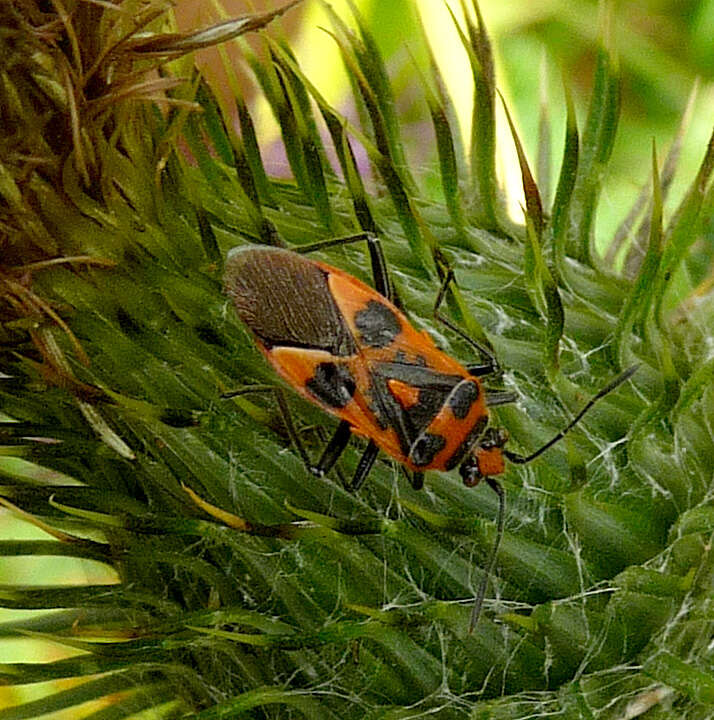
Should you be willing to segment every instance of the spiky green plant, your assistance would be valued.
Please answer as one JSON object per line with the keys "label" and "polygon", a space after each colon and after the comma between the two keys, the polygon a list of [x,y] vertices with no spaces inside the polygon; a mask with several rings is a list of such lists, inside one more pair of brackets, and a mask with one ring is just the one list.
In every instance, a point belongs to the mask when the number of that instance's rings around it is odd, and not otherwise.
{"label": "spiky green plant", "polygon": [[[473,146],[465,157],[435,64],[414,79],[428,101],[438,154],[444,203],[426,202],[419,175],[405,160],[389,77],[368,29],[357,16],[357,31],[333,14],[333,31],[348,70],[361,119],[357,128],[324,101],[285,43],[265,37],[265,56],[245,55],[279,121],[294,181],[268,177],[246,102],[236,94],[240,134],[210,86],[185,63],[167,70],[165,59],[269,22],[271,15],[186,36],[164,33],[154,5],[75,4],[56,16],[44,4],[18,0],[3,6],[0,184],[2,231],[2,497],[5,506],[49,533],[46,540],[2,541],[1,555],[93,559],[116,570],[117,584],[30,586],[20,577],[0,589],[0,606],[51,611],[0,625],[2,638],[45,638],[68,649],[65,660],[0,665],[1,680],[10,686],[73,678],[77,684],[0,712],[0,719],[27,718],[63,708],[79,718],[84,701],[102,700],[89,717],[522,718],[630,717],[650,706],[647,718],[709,718],[714,697],[712,661],[712,479],[714,396],[712,269],[713,144],[676,211],[664,222],[658,160],[623,273],[593,250],[593,226],[602,176],[611,153],[619,110],[619,78],[609,50],[601,48],[587,120],[579,131],[570,100],[564,156],[554,200],[545,207],[517,139],[526,200],[526,222],[520,227],[506,216],[495,175],[495,91],[489,42],[478,14],[460,30],[475,79]],[[380,234],[402,303],[416,324],[432,329],[431,304],[445,269],[456,271],[449,316],[493,348],[519,401],[493,414],[524,453],[540,445],[620,369],[638,362],[637,375],[596,407],[570,437],[527,468],[510,468],[504,480],[509,500],[506,531],[484,615],[469,635],[468,614],[495,532],[496,499],[487,487],[470,491],[448,474],[430,473],[426,492],[413,492],[390,461],[380,462],[357,497],[344,491],[337,476],[312,479],[288,444],[280,414],[267,396],[220,397],[228,389],[276,380],[228,306],[220,285],[225,251],[241,242],[298,245],[363,230]],[[294,398],[301,436],[311,452],[319,452],[329,419]],[[326,252],[328,260],[366,279],[366,257],[359,247]],[[453,354],[467,358],[468,348],[446,333],[438,341]],[[372,177],[354,162],[356,143],[366,150]],[[358,457],[359,446],[340,461],[347,475]],[[337,153],[340,175],[327,163],[327,144]],[[318,132],[320,116],[330,135],[327,143]]]}

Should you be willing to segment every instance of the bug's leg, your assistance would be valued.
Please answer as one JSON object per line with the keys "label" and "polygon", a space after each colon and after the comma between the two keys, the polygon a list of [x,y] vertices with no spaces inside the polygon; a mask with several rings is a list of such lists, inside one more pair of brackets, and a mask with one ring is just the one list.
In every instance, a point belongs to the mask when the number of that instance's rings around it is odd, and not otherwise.
{"label": "bug's leg", "polygon": [[343,420],[339,424],[336,430],[329,441],[316,465],[309,465],[308,467],[313,474],[319,477],[327,474],[334,466],[349,442],[351,435],[350,424]]}
{"label": "bug's leg", "polygon": [[289,438],[307,469],[315,476],[321,476],[327,474],[333,467],[350,439],[349,424],[345,422],[341,422],[332,438],[328,443],[317,464],[312,463],[293,421],[286,396],[282,389],[273,385],[251,385],[234,391],[222,394],[221,398],[230,398],[245,394],[261,392],[272,392],[275,396],[279,407],[286,432]]}
{"label": "bug's leg", "polygon": [[440,308],[443,303],[450,284],[454,279],[453,271],[449,268],[440,288],[434,305],[433,314],[435,319],[443,324],[460,337],[478,352],[487,362],[480,364],[468,365],[467,369],[471,375],[482,376],[497,373],[500,369],[497,361],[492,351],[484,345],[473,339],[454,323],[441,313]]}
{"label": "bug's leg", "polygon": [[424,472],[412,472],[402,465],[402,469],[404,474],[414,490],[420,490],[423,488],[424,480]]}
{"label": "bug's leg", "polygon": [[369,252],[373,278],[375,289],[386,298],[397,305],[393,286],[389,277],[385,256],[379,238],[371,232],[363,232],[358,234],[330,239],[304,246],[295,248],[295,252],[302,254],[357,242],[367,242]]}
{"label": "bug's leg", "polygon": [[375,238],[374,234],[370,232],[362,232],[351,235],[330,238],[305,245],[294,247],[291,249],[298,254],[308,254],[312,252],[319,251],[334,247],[360,242],[367,241],[371,238]]}
{"label": "bug's leg", "polygon": [[422,490],[424,483],[424,472],[413,472],[410,478],[410,482],[414,490]]}
{"label": "bug's leg", "polygon": [[389,276],[386,261],[381,243],[377,236],[369,234],[367,238],[375,290],[392,302],[396,300],[394,289]]}
{"label": "bug's leg", "polygon": [[492,364],[488,363],[486,364],[468,364],[465,366],[467,370],[472,376],[481,377],[493,374],[499,371]]}
{"label": "bug's leg", "polygon": [[350,492],[354,492],[358,491],[364,482],[372,467],[379,453],[379,449],[375,442],[370,440],[366,448],[361,457],[351,482],[347,487]]}
{"label": "bug's leg", "polygon": [[[280,388],[274,388],[282,413],[285,426],[291,441],[295,446],[309,472],[318,478],[328,474],[333,468],[349,442],[351,435],[350,424],[346,421],[341,421],[316,464],[312,463],[294,425],[285,395]],[[365,476],[369,469],[368,467]]]}
{"label": "bug's leg", "polygon": [[[312,464],[294,426],[284,394],[279,388],[275,388],[286,428],[291,440],[295,445],[306,466],[312,474],[318,477],[322,477],[330,472],[347,446],[352,436],[350,425],[347,421],[341,421],[324,450],[317,464]],[[350,483],[345,488],[351,492],[356,492],[361,487],[369,473],[375,461],[379,451],[378,447],[371,439],[360,460]]]}
{"label": "bug's leg", "polygon": [[506,502],[505,491],[498,481],[490,477],[484,478],[489,485],[496,493],[498,497],[499,505],[497,521],[497,530],[496,537],[484,575],[479,585],[477,593],[472,610],[469,627],[469,633],[472,633],[479,619],[488,584],[494,569],[497,558],[499,548],[504,531],[505,521],[505,504]]}
{"label": "bug's leg", "polygon": [[486,392],[486,404],[489,408],[512,403],[516,401],[517,397],[515,393],[510,391],[490,390],[487,387]]}
{"label": "bug's leg", "polygon": [[[324,448],[321,458],[324,456],[329,444],[328,439],[328,434],[323,426],[319,426],[314,429],[319,440]],[[332,468],[340,483],[343,487],[347,487],[348,481],[344,473],[336,462],[335,462]],[[330,433],[333,437],[329,437],[329,441],[333,441],[334,437],[334,433]],[[319,467],[320,461],[318,461],[316,468]],[[324,475],[326,471],[322,471]]]}
{"label": "bug's leg", "polygon": [[306,450],[294,425],[285,393],[280,388],[274,387],[274,391],[282,416],[282,420],[290,440],[296,449],[306,467],[313,473],[313,466]]}
{"label": "bug's leg", "polygon": [[[322,477],[330,472],[345,449],[351,437],[350,425],[345,421],[341,421],[332,437],[327,444],[316,464],[312,463],[293,421],[286,396],[281,388],[271,385],[252,385],[229,393],[225,393],[220,397],[227,398],[254,392],[272,392],[275,396],[280,409],[287,435],[299,454],[302,461],[310,473],[318,477]],[[342,474],[337,470],[338,476],[344,481]]]}

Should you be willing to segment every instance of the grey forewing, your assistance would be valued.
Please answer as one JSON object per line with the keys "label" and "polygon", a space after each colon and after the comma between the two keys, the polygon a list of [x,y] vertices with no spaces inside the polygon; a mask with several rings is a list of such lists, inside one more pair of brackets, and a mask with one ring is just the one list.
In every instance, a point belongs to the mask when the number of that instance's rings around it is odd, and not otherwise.
{"label": "grey forewing", "polygon": [[295,253],[277,248],[258,248],[252,247],[234,251],[227,261],[224,282],[227,294],[233,299],[238,315],[263,343],[270,348],[274,346],[304,347],[324,350],[336,356],[349,356],[356,352],[355,342],[336,305],[329,290],[326,272],[310,261]]}

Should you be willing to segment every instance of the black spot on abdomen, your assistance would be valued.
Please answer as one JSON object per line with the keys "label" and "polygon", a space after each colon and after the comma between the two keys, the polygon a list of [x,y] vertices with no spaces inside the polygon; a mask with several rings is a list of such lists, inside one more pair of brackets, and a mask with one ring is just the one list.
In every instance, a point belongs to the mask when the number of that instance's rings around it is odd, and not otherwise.
{"label": "black spot on abdomen", "polygon": [[459,420],[466,418],[474,402],[478,400],[480,394],[478,385],[472,381],[465,381],[458,384],[448,399],[448,403],[455,417]]}
{"label": "black spot on abdomen", "polygon": [[386,347],[392,343],[401,330],[398,318],[390,308],[382,303],[371,299],[364,308],[355,314],[355,325],[359,333],[359,340],[370,347],[381,348]]}
{"label": "black spot on abdomen", "polygon": [[446,446],[446,441],[443,436],[424,432],[419,436],[410,449],[409,457],[416,467],[423,467],[428,465],[433,462],[435,455]]}
{"label": "black spot on abdomen", "polygon": [[338,409],[343,408],[350,402],[355,392],[356,384],[347,366],[343,364],[325,362],[318,365],[314,375],[306,384],[307,389],[317,400],[330,407]]}

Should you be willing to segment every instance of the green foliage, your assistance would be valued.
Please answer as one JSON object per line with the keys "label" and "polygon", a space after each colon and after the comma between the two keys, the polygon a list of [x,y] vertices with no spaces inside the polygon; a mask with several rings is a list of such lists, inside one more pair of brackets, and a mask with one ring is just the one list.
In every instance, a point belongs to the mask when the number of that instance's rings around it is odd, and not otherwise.
{"label": "green foliage", "polygon": [[[0,712],[0,720],[31,717],[101,699],[89,717],[131,717],[152,709],[157,717],[453,718],[624,717],[633,703],[652,704],[649,717],[705,718],[712,704],[711,615],[713,509],[711,505],[714,310],[706,280],[712,271],[713,143],[672,218],[663,217],[663,190],[655,154],[645,255],[620,275],[592,247],[592,223],[617,126],[620,79],[608,47],[601,47],[587,121],[580,134],[570,100],[561,175],[551,205],[540,191],[516,136],[526,201],[524,226],[508,220],[495,175],[495,100],[490,43],[477,12],[461,31],[476,82],[474,147],[465,158],[435,66],[413,80],[424,94],[434,130],[445,203],[428,202],[421,176],[407,164],[389,74],[367,26],[357,16],[355,29],[334,13],[332,31],[348,69],[362,121],[358,127],[329,105],[303,72],[285,41],[265,38],[261,53],[244,47],[247,60],[280,125],[293,181],[268,177],[247,101],[236,96],[239,134],[213,88],[195,74],[184,84],[165,69],[149,94],[134,75],[225,31],[137,38],[105,7],[78,3],[72,22],[94,82],[86,84],[61,43],[46,43],[11,11],[1,17],[26,72],[4,78],[2,104],[36,144],[34,157],[3,129],[0,175],[4,261],[0,272],[2,336],[2,504],[47,533],[44,539],[0,541],[2,557],[70,556],[105,564],[116,572],[118,583],[34,586],[19,580],[0,586],[0,607],[47,611],[0,623],[1,638],[44,638],[67,648],[67,658],[42,662],[0,664],[0,680],[13,686],[74,677],[81,683]],[[509,498],[506,530],[480,624],[468,634],[471,605],[494,539],[497,499],[487,486],[469,490],[448,473],[429,473],[426,491],[413,491],[394,464],[382,457],[358,496],[343,489],[364,444],[356,439],[332,477],[311,478],[291,446],[276,403],[265,393],[220,398],[226,390],[276,381],[222,294],[222,265],[230,247],[247,243],[300,245],[364,230],[380,233],[401,303],[418,326],[434,330],[430,312],[441,274],[453,269],[458,284],[448,301],[451,317],[491,344],[505,372],[490,382],[518,392],[517,404],[493,409],[493,421],[510,429],[512,448],[528,453],[543,444],[618,371],[638,361],[638,373],[595,407],[567,439],[524,468],[510,467],[503,481]],[[306,402],[290,397],[300,435],[314,457],[335,423]],[[354,246],[324,250],[319,257],[369,281],[365,251]],[[447,331],[439,344],[469,362],[468,348]],[[329,164],[316,109],[327,127],[341,175]],[[229,28],[253,29],[273,19],[271,14]],[[41,140],[54,125],[65,129],[61,139]],[[60,59],[78,72],[62,76]],[[370,168],[357,162],[361,145]]]}

